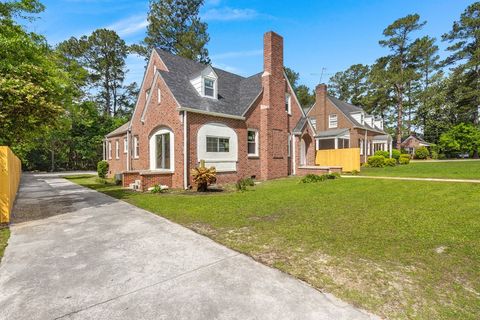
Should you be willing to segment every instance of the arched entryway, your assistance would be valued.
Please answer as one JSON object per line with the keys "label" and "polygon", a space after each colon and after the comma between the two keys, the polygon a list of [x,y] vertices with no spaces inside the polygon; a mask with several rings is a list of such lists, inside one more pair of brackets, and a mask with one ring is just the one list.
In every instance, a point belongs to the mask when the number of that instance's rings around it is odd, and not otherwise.
{"label": "arched entryway", "polygon": [[308,158],[309,151],[312,146],[312,140],[310,136],[308,135],[303,135],[300,141],[300,166],[311,165],[309,157]]}

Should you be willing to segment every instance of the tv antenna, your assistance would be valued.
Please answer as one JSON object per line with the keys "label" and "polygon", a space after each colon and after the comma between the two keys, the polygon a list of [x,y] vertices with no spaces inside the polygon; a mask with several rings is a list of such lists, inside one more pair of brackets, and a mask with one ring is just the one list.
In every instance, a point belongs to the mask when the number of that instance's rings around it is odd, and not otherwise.
{"label": "tv antenna", "polygon": [[324,74],[327,75],[326,72],[325,74],[326,68],[324,67],[322,67],[320,75],[319,73],[312,73],[309,75],[315,76],[319,76],[319,83],[322,83],[322,81]]}

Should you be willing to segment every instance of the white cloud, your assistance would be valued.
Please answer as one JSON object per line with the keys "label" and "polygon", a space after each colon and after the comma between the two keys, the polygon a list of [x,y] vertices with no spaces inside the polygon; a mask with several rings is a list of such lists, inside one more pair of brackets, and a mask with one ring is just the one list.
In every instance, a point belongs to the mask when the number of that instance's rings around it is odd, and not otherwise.
{"label": "white cloud", "polygon": [[227,21],[246,20],[250,20],[255,18],[259,16],[259,14],[256,10],[247,8],[243,9],[225,7],[223,8],[213,8],[208,10],[202,14],[202,18],[207,21]]}
{"label": "white cloud", "polygon": [[220,59],[218,60],[224,59],[242,57],[244,57],[259,56],[263,54],[263,50],[259,49],[259,50],[236,51],[227,52],[218,54],[214,54],[209,57],[213,60]]}
{"label": "white cloud", "polygon": [[218,63],[213,63],[213,66],[218,68],[235,74],[240,74],[241,76],[243,72],[239,69],[235,67],[226,64]]}
{"label": "white cloud", "polygon": [[106,27],[107,29],[111,29],[117,32],[122,37],[128,36],[136,33],[145,29],[148,24],[146,17],[142,14],[143,15],[136,15],[125,18],[113,23]]}

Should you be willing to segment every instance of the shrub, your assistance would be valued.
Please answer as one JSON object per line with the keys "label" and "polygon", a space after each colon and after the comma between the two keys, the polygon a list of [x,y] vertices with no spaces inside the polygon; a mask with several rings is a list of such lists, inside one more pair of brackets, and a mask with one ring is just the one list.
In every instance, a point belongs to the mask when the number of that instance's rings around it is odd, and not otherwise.
{"label": "shrub", "polygon": [[104,160],[97,162],[97,169],[98,177],[104,179],[106,178],[108,172],[109,166],[108,162]]}
{"label": "shrub", "polygon": [[313,174],[308,174],[302,178],[301,182],[304,183],[314,183],[326,180],[326,178],[323,174],[322,176]]}
{"label": "shrub", "polygon": [[149,188],[149,191],[152,193],[163,193],[168,191],[168,186],[164,185],[155,185],[151,188]]}
{"label": "shrub", "polygon": [[357,170],[353,170],[352,169],[351,174],[355,176],[360,174],[361,173]]}
{"label": "shrub", "polygon": [[433,150],[430,152],[430,157],[435,160],[436,160],[440,157],[439,156],[438,152],[437,152]]}
{"label": "shrub", "polygon": [[415,150],[415,158],[420,159],[427,159],[430,155],[430,154],[429,150],[425,147],[424,146]]}
{"label": "shrub", "polygon": [[396,159],[398,162],[399,156],[400,158],[401,153],[398,149],[393,149],[392,152],[392,158]]}
{"label": "shrub", "polygon": [[208,188],[208,185],[216,182],[216,171],[215,167],[206,168],[205,166],[205,162],[206,161],[202,160],[200,162],[200,166],[199,166],[195,168],[191,171],[193,181],[197,184],[197,191],[202,192],[206,192]]}
{"label": "shrub", "polygon": [[342,176],[338,173],[331,173],[327,174],[320,175],[312,174],[308,174],[304,177],[302,178],[301,183],[315,183],[327,180],[328,179],[337,179],[341,177]]}
{"label": "shrub", "polygon": [[390,156],[388,151],[378,150],[374,153],[374,156],[383,156],[385,158],[389,158]]}
{"label": "shrub", "polygon": [[392,158],[387,158],[389,159],[385,159],[384,165],[386,166],[395,167],[396,165],[396,160]]}
{"label": "shrub", "polygon": [[409,164],[410,160],[410,155],[406,154],[402,154],[399,159],[399,164],[401,165],[405,165]]}
{"label": "shrub", "polygon": [[245,178],[238,180],[235,186],[236,186],[237,191],[246,191],[248,186],[249,186],[253,187],[255,184],[254,180],[251,178]]}
{"label": "shrub", "polygon": [[370,168],[371,167],[377,167],[379,168],[384,166],[385,162],[385,157],[383,156],[374,156],[376,155],[368,157],[367,162]]}
{"label": "shrub", "polygon": [[340,173],[336,172],[332,173],[326,174],[324,175],[326,178],[327,179],[337,179],[341,177]]}

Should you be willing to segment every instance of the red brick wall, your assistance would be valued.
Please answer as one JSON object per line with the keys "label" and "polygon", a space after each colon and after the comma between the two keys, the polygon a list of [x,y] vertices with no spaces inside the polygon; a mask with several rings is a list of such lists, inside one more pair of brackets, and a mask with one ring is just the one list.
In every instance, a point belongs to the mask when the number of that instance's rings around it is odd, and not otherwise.
{"label": "red brick wall", "polygon": [[[108,150],[108,144],[107,147],[107,159],[109,166],[108,177],[112,177],[116,174],[122,173],[126,168],[126,161],[127,155],[124,151],[124,137],[127,135],[119,135],[119,136],[107,138],[107,142],[111,142],[112,150],[111,155],[111,159],[109,159]],[[115,150],[115,142],[118,141],[119,145],[119,157],[117,160]]]}
{"label": "red brick wall", "polygon": [[[150,170],[150,160],[149,140],[152,134],[160,128],[164,127],[173,131],[174,137],[174,167],[175,171],[171,177],[171,187],[176,188],[183,188],[183,125],[181,119],[181,113],[177,111],[177,104],[174,98],[163,79],[159,78],[156,83],[152,83],[154,79],[154,64],[159,69],[165,69],[165,67],[156,53],[152,57],[150,67],[146,72],[143,86],[139,95],[138,105],[132,120],[132,157],[133,155],[133,136],[139,136],[139,144],[140,154],[138,159],[132,159],[130,170]],[[144,117],[144,124],[141,120],[146,100],[146,96],[145,91],[150,88],[151,97],[149,105]],[[158,103],[158,88],[160,88],[161,96],[160,103]]]}

